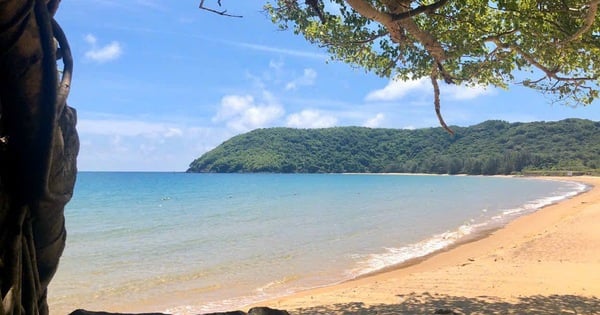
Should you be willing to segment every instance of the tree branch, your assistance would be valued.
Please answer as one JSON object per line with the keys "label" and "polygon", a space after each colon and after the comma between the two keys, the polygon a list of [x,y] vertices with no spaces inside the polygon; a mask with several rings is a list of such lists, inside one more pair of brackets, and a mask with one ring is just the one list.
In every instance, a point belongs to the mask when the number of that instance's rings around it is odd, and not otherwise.
{"label": "tree branch", "polygon": [[[345,0],[349,5],[360,14],[368,18],[376,21],[384,25],[389,32],[391,37],[395,42],[399,42],[402,34],[402,29],[406,30],[409,33],[419,42],[437,63],[442,64],[446,57],[446,52],[437,40],[428,32],[420,28],[416,22],[411,18],[407,18],[398,20],[394,20],[393,16],[404,13],[391,14],[381,11],[371,5],[368,1],[362,0]],[[446,81],[453,81],[446,73],[442,73]],[[441,0],[436,4],[436,7],[445,4],[445,0]]]}
{"label": "tree branch", "polygon": [[522,50],[521,48],[515,45],[502,42],[498,37],[494,36],[487,39],[491,41],[499,47],[512,50],[520,55],[528,62],[533,66],[545,73],[547,77],[552,78],[556,78],[556,74],[560,68],[557,67],[553,69],[549,69],[549,68],[541,64],[530,55]]}
{"label": "tree branch", "polygon": [[402,20],[422,13],[429,14],[433,12],[439,8],[445,5],[448,1],[449,0],[441,0],[439,1],[429,5],[423,5],[412,10],[405,12],[397,14],[393,14],[392,16],[392,20],[395,21]]}
{"label": "tree branch", "polygon": [[343,39],[338,41],[323,40],[323,44],[325,44],[321,46],[340,46],[357,45],[361,45],[373,42],[374,41],[379,38],[389,35],[389,32],[385,31],[380,33],[374,34],[363,39],[357,40],[352,40],[344,41]]}
{"label": "tree branch", "polygon": [[319,4],[319,0],[305,0],[305,4],[311,8],[316,13],[319,18],[321,22],[321,23],[325,24],[326,23],[326,19],[321,8]]}
{"label": "tree branch", "polygon": [[[226,13],[227,11],[228,10],[224,10],[220,11],[206,7],[204,5],[205,0],[201,0],[200,3],[199,8],[216,14],[224,16],[241,18],[244,16],[239,15],[235,15]],[[220,7],[221,5],[221,1],[219,0],[217,2]]]}
{"label": "tree branch", "polygon": [[386,26],[390,25],[391,22],[393,22],[393,15],[379,10],[374,7],[368,2],[364,0],[345,0],[349,5],[361,15],[367,18],[378,22]]}
{"label": "tree branch", "polygon": [[591,28],[594,23],[596,15],[598,11],[598,7],[600,3],[600,0],[592,0],[589,4],[588,11],[585,18],[583,26],[574,34],[559,43],[561,46],[575,40],[582,35],[591,29]]}
{"label": "tree branch", "polygon": [[389,62],[388,66],[384,69],[383,73],[387,73],[392,71],[391,70],[398,62],[402,57],[402,56],[400,53],[395,59]]}
{"label": "tree branch", "polygon": [[379,38],[389,35],[389,32],[383,32],[381,33],[375,34],[370,37],[366,38],[362,40],[350,41],[347,43],[354,44],[363,44],[371,42]]}
{"label": "tree branch", "polygon": [[551,69],[543,65],[539,62],[532,56],[526,52],[522,50],[519,46],[513,44],[503,43],[499,38],[495,37],[488,38],[498,46],[502,48],[509,49],[517,53],[521,56],[534,67],[540,70],[549,78],[554,79],[558,81],[584,81],[595,80],[599,77],[563,77],[557,75],[560,71],[559,65]]}

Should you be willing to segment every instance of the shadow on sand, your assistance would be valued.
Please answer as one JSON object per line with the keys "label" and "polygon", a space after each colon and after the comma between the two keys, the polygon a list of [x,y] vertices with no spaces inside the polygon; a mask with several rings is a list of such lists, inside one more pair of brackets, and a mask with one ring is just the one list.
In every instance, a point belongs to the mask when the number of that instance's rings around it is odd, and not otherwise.
{"label": "shadow on sand", "polygon": [[443,295],[432,295],[428,293],[418,294],[412,293],[405,295],[398,295],[399,302],[395,304],[388,304],[366,305],[360,302],[322,306],[292,310],[290,314],[335,314],[339,315],[352,314],[375,314],[379,315],[414,314],[533,314],[539,315],[570,314],[600,314],[600,299],[593,297],[587,297],[571,295],[558,295],[522,297],[512,304],[495,298],[483,296],[476,298],[472,298]]}

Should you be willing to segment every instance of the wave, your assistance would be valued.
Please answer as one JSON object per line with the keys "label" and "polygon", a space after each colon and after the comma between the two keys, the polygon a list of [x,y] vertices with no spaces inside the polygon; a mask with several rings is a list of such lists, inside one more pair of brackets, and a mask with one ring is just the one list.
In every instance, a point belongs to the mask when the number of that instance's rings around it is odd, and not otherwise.
{"label": "wave", "polygon": [[348,275],[352,277],[356,277],[379,271],[392,266],[401,264],[413,259],[420,258],[435,252],[442,250],[473,233],[477,229],[485,224],[465,224],[454,230],[434,235],[430,238],[420,242],[396,248],[385,248],[385,252],[376,254],[372,254],[365,260],[358,263],[358,267],[349,271]]}
{"label": "wave", "polygon": [[[533,200],[521,206],[515,208],[499,210],[500,214],[489,217],[478,223],[473,219],[454,230],[436,234],[425,240],[415,243],[395,248],[384,248],[384,252],[368,255],[365,259],[358,261],[357,266],[346,272],[350,278],[354,278],[383,270],[387,268],[405,263],[411,260],[421,258],[428,255],[445,249],[462,241],[472,238],[480,233],[500,228],[517,217],[534,212],[549,205],[554,204],[577,195],[590,189],[590,186],[577,182],[565,182],[570,184],[568,191],[559,192],[555,195]],[[487,213],[489,209],[482,209],[481,213]]]}
{"label": "wave", "polygon": [[204,302],[200,305],[182,305],[166,309],[163,313],[179,315],[187,315],[230,311],[239,308],[244,305],[248,305],[268,299],[291,294],[296,291],[286,287],[287,285],[301,278],[299,275],[291,275],[267,283],[255,289],[254,294],[220,300],[218,301]]}
{"label": "wave", "polygon": [[[434,235],[419,242],[399,247],[386,247],[383,252],[360,257],[354,256],[358,260],[356,267],[346,272],[346,280],[384,270],[391,267],[438,252],[458,243],[475,237],[481,233],[499,228],[519,216],[534,212],[544,207],[572,197],[591,188],[584,184],[573,182],[567,182],[571,184],[566,191],[559,192],[555,195],[533,200],[518,207],[494,211],[497,215],[490,214],[490,209],[481,209],[482,218],[469,220],[455,229]],[[328,285],[326,284],[310,287],[300,287],[298,281],[302,283],[302,275],[291,275],[267,283],[256,288],[252,294],[239,297],[204,303],[198,306],[186,305],[171,308],[165,311],[167,313],[184,315],[238,309],[240,306],[291,294],[298,291]]]}
{"label": "wave", "polygon": [[268,291],[273,291],[283,287],[288,284],[296,281],[302,278],[301,277],[300,275],[290,275],[277,280],[272,281],[256,289],[257,292],[262,295],[266,295]]}

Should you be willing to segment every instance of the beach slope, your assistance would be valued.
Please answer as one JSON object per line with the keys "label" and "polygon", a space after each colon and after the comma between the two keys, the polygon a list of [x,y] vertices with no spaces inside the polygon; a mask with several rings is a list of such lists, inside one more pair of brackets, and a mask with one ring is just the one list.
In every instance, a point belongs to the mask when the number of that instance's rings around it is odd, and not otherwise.
{"label": "beach slope", "polygon": [[600,314],[600,177],[574,177],[567,180],[580,181],[593,186],[591,190],[575,197],[544,208],[532,214],[519,218],[484,238],[457,246],[426,258],[411,265],[397,268],[337,285],[305,291],[289,296],[259,303],[260,305],[289,310],[291,314],[499,314]]}

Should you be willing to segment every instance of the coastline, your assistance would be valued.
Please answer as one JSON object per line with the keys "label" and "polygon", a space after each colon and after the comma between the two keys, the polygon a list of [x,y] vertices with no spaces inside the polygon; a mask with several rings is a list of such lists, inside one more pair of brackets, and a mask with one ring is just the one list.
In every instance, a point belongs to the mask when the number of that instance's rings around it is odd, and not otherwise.
{"label": "coastline", "polygon": [[573,197],[547,206],[533,213],[517,218],[498,230],[494,230],[430,255],[352,280],[329,286],[312,289],[246,306],[265,306],[288,310],[292,314],[339,314],[358,313],[363,314],[432,313],[440,309],[450,310],[458,314],[475,312],[490,313],[553,314],[566,311],[580,313],[600,312],[600,251],[600,181],[600,177],[583,176],[579,177],[539,177],[546,180],[576,181],[589,185],[592,189]]}

